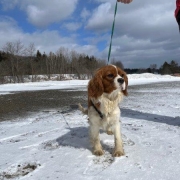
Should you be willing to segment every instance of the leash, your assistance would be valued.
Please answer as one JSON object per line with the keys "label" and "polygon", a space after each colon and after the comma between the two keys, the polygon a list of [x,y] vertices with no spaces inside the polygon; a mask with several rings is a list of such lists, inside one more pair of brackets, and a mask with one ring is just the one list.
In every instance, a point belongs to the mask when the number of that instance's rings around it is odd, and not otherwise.
{"label": "leash", "polygon": [[101,111],[97,109],[97,108],[91,100],[92,105],[96,111],[99,115],[101,119],[103,119],[103,115]]}
{"label": "leash", "polygon": [[[110,60],[111,52],[112,42],[114,31],[115,23],[115,19],[117,11],[117,7],[118,1],[116,0],[116,3],[114,13],[114,18],[112,26],[111,35],[110,43],[109,47],[108,58],[108,66],[110,64]],[[101,111],[97,109],[97,108],[91,100],[92,105],[96,111],[99,115],[101,119],[103,119],[103,115]]]}
{"label": "leash", "polygon": [[109,47],[108,58],[108,66],[110,63],[111,49],[112,44],[112,40],[114,32],[115,23],[115,19],[117,11],[117,7],[118,1],[116,0],[116,3],[114,13],[114,18],[112,26],[111,35],[110,43]]}
{"label": "leash", "polygon": [[69,130],[70,129],[72,128],[70,126],[63,114],[61,112],[61,115]]}

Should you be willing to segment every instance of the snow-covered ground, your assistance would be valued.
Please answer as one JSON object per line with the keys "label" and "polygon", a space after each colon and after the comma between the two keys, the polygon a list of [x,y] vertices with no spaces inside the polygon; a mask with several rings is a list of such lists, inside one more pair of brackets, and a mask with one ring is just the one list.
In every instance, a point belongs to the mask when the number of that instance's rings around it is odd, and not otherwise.
{"label": "snow-covered ground", "polygon": [[[75,89],[84,87],[85,89],[89,80],[67,80],[65,81],[54,81],[34,82],[24,83],[10,84],[6,84],[0,85],[0,95],[2,95],[8,93],[13,93],[21,91],[28,91],[45,90],[64,89],[71,89],[75,88]],[[158,82],[178,81],[180,81],[180,77],[176,77],[168,75],[164,75],[164,76],[161,75],[157,75],[149,73],[145,73],[143,74],[138,74],[128,75],[129,83],[129,85],[148,84]]]}
{"label": "snow-covered ground", "polygon": [[[90,144],[88,138],[88,128],[87,117],[82,115],[79,110],[63,110],[59,109],[47,110],[32,115],[25,118],[13,119],[16,121],[5,121],[0,123],[0,179],[12,179],[43,180],[48,179],[53,180],[57,179],[64,180],[102,180],[165,180],[180,180],[180,174],[180,103],[179,99],[180,95],[180,87],[171,81],[180,81],[180,78],[147,74],[141,75],[129,75],[130,85],[146,84],[156,82],[162,82],[166,81],[170,83],[165,86],[147,86],[147,88],[133,88],[129,91],[129,95],[120,106],[122,111],[122,130],[125,152],[125,156],[118,158],[113,158],[111,154],[113,150],[113,146],[114,142],[113,137],[101,132],[101,139],[105,154],[101,157],[92,156]],[[62,88],[67,89],[72,88],[84,90],[88,81],[77,81],[31,83],[23,84],[14,84],[0,85],[0,92],[4,93],[14,93],[18,91],[54,89],[58,89]]]}

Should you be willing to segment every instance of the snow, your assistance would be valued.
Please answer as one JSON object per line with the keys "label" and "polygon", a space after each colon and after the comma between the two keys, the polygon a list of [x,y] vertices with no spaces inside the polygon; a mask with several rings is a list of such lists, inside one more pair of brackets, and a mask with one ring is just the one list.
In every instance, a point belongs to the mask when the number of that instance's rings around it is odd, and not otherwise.
{"label": "snow", "polygon": [[147,84],[159,82],[163,82],[176,81],[180,81],[180,78],[179,77],[175,77],[170,75],[161,75],[148,73],[144,73],[142,74],[136,74],[128,75],[129,83],[129,85],[134,85]]}
{"label": "snow", "polygon": [[6,84],[0,85],[0,95],[2,94],[11,93],[9,92],[13,93],[23,91],[33,91],[46,90],[63,89],[69,89],[85,87],[87,86],[88,80],[69,80],[65,81],[53,81],[35,82],[24,83],[10,84]]}
{"label": "snow", "polygon": [[[65,81],[54,81],[34,82],[24,83],[10,84],[6,84],[0,85],[0,95],[2,95],[8,93],[13,93],[21,91],[34,91],[45,90],[64,89],[75,89],[84,87],[85,89],[88,83],[88,80],[67,80]],[[168,75],[158,75],[149,73],[145,73],[143,74],[136,74],[128,75],[129,83],[129,85],[133,85],[146,84],[160,82],[179,81],[180,81],[180,77],[176,77]]]}
{"label": "snow", "polygon": [[[82,115],[80,111],[75,109],[71,109],[66,111],[59,109],[47,110],[39,112],[30,116],[16,119],[13,121],[5,121],[0,123],[0,179],[40,180],[51,179],[72,180],[76,179],[81,180],[99,180],[103,179],[110,180],[176,180],[180,179],[180,142],[180,102],[179,100],[180,90],[178,86],[173,87],[169,86],[163,88],[157,85],[152,88],[134,88],[129,91],[129,95],[120,106],[122,114],[121,118],[123,139],[125,152],[125,156],[118,158],[113,158],[112,154],[114,143],[113,136],[109,136],[102,131],[100,135],[105,154],[101,157],[97,157],[92,154],[88,136],[88,128],[87,117]],[[52,89],[78,89],[85,90],[88,81],[83,81],[71,80],[73,81],[29,83],[21,84],[14,84],[0,85],[0,91],[4,93],[14,93],[18,91],[28,91]],[[130,85],[146,84],[158,82],[167,82],[180,81],[180,78],[165,76],[146,74],[141,75],[129,75]]]}

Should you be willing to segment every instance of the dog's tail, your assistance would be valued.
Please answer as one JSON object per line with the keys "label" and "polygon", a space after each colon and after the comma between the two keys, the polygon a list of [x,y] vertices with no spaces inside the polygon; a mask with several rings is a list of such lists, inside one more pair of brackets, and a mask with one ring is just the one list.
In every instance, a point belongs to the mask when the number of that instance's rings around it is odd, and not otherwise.
{"label": "dog's tail", "polygon": [[78,105],[79,109],[83,114],[88,115],[88,109],[83,108],[81,104],[79,103]]}

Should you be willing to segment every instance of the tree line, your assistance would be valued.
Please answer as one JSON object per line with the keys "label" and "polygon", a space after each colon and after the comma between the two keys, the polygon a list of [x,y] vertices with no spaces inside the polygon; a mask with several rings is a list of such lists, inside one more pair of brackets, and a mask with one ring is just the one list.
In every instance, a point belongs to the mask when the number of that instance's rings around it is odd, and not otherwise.
{"label": "tree line", "polygon": [[3,83],[5,77],[9,76],[11,82],[15,83],[24,82],[24,77],[31,74],[32,81],[36,81],[37,75],[47,75],[50,80],[52,74],[61,74],[60,79],[63,78],[63,74],[75,74],[78,79],[82,79],[90,77],[96,69],[106,64],[106,62],[93,56],[89,56],[85,54],[77,53],[76,51],[61,47],[56,53],[50,52],[49,54],[43,53],[38,50],[36,51],[35,47],[33,43],[26,47],[19,41],[14,42],[9,42],[5,44],[0,52],[0,82]]}
{"label": "tree line", "polygon": [[[56,53],[51,52],[47,54],[45,52],[43,53],[36,49],[34,44],[32,43],[27,47],[24,46],[22,42],[18,40],[19,41],[13,42],[8,42],[5,44],[0,52],[0,83],[7,83],[6,79],[8,76],[8,82],[15,83],[24,82],[24,76],[30,76],[32,82],[37,80],[37,75],[46,75],[50,79],[53,74],[59,74],[59,80],[63,79],[65,74],[73,74],[79,79],[91,78],[93,74],[96,69],[106,65],[106,61],[102,59],[99,59],[93,56],[89,56],[85,54],[79,53],[73,50],[69,50],[66,48],[61,47]],[[125,70],[127,74],[138,73],[143,73],[147,72],[151,73],[168,74],[174,74],[180,72],[180,67],[177,62],[173,60],[169,63],[166,62],[158,69],[156,64],[152,64],[149,68],[145,69],[125,69],[121,61],[117,61],[114,59],[112,59],[112,64],[116,65]]]}
{"label": "tree line", "polygon": [[174,60],[173,60],[169,63],[165,61],[163,64],[164,65],[159,66],[161,67],[159,68],[158,69],[156,64],[149,65],[151,66],[148,68],[130,69],[125,69],[125,70],[127,74],[142,73],[152,73],[164,75],[172,75],[179,74],[180,76],[180,67],[176,61]]}

